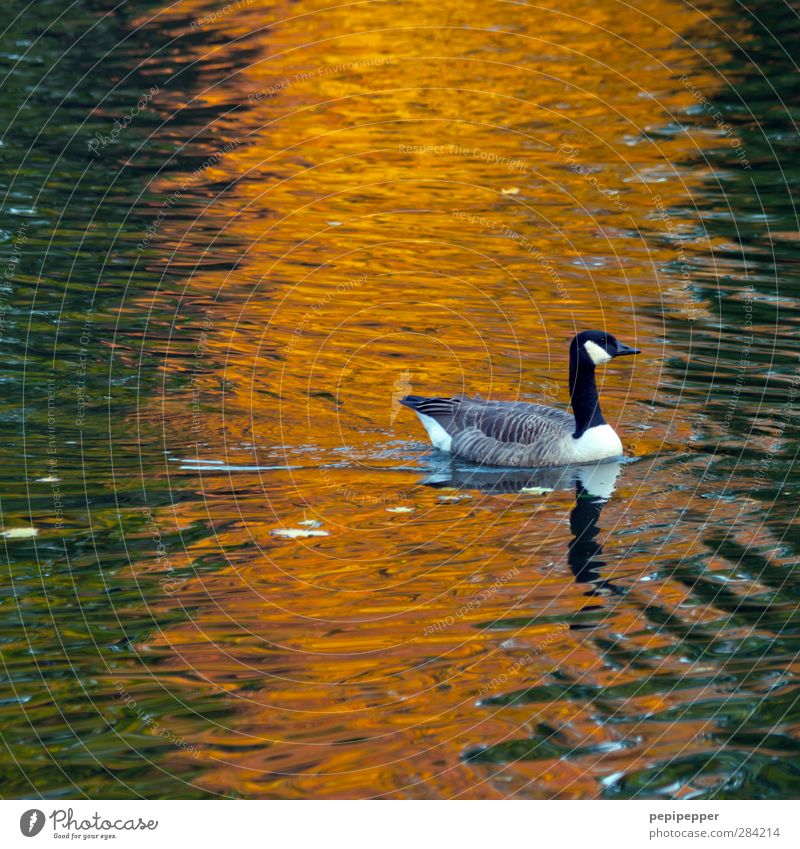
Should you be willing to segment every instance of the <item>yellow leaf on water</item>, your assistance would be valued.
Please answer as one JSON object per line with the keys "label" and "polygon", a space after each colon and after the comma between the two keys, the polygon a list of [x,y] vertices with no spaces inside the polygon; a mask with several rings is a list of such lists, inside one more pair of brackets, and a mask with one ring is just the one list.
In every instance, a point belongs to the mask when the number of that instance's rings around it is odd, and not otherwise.
{"label": "yellow leaf on water", "polygon": [[293,539],[298,539],[310,537],[323,537],[329,535],[327,531],[307,528],[283,528],[271,530],[271,534],[282,538]]}
{"label": "yellow leaf on water", "polygon": [[38,529],[33,527],[21,527],[11,529],[2,533],[2,537],[9,539],[25,539],[35,537],[38,533]]}

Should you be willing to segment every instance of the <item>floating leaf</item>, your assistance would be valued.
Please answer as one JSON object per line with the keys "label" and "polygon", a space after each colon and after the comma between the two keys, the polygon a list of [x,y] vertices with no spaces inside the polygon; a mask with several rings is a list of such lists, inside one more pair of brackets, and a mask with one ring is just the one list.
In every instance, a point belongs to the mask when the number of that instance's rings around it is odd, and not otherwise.
{"label": "floating leaf", "polygon": [[311,537],[323,537],[329,535],[327,531],[307,528],[283,528],[271,530],[271,534],[282,538],[295,539],[299,539]]}
{"label": "floating leaf", "polygon": [[10,539],[25,539],[35,537],[38,533],[38,529],[33,527],[22,527],[18,528],[13,528],[0,534],[5,538]]}
{"label": "floating leaf", "polygon": [[501,194],[506,196],[511,195],[515,195],[519,194],[520,190],[518,187],[510,187],[508,188],[501,189]]}

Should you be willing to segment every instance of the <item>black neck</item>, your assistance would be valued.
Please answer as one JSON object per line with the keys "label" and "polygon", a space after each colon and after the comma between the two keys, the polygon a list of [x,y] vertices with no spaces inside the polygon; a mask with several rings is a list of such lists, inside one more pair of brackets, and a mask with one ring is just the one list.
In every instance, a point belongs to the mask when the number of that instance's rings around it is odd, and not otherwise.
{"label": "black neck", "polygon": [[606,423],[599,405],[599,399],[595,379],[595,366],[590,362],[586,363],[586,358],[579,357],[576,348],[571,348],[570,355],[569,384],[571,403],[576,423],[576,429],[573,435],[577,439],[589,428]]}

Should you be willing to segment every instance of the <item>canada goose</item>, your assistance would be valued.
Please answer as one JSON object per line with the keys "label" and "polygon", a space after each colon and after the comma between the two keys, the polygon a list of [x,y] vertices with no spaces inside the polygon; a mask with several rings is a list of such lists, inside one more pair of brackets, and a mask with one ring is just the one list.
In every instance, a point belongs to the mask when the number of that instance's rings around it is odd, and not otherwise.
{"label": "canada goose", "polygon": [[431,398],[409,395],[399,401],[417,413],[434,446],[473,462],[489,465],[524,468],[586,463],[621,456],[622,444],[615,431],[606,422],[601,412],[595,379],[595,368],[619,356],[637,354],[638,350],[628,347],[609,334],[599,331],[585,331],[575,335],[570,344],[569,375],[570,396],[574,417],[564,411],[533,403],[489,401],[461,396],[449,398]]}

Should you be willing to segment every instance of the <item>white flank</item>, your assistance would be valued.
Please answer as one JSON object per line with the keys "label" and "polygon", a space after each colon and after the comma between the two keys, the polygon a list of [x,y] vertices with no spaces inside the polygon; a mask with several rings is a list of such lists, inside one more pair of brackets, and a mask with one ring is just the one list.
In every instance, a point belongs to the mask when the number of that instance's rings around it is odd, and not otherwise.
{"label": "white flank", "polygon": [[606,363],[612,359],[612,358],[602,347],[591,341],[586,341],[583,346],[596,366]]}
{"label": "white flank", "polygon": [[433,445],[440,450],[447,452],[451,451],[452,438],[435,419],[418,411],[415,411],[426,430]]}
{"label": "white flank", "polygon": [[617,434],[610,425],[604,424],[587,429],[578,439],[574,439],[572,448],[574,453],[571,462],[580,463],[621,456],[623,452],[622,444]]}

